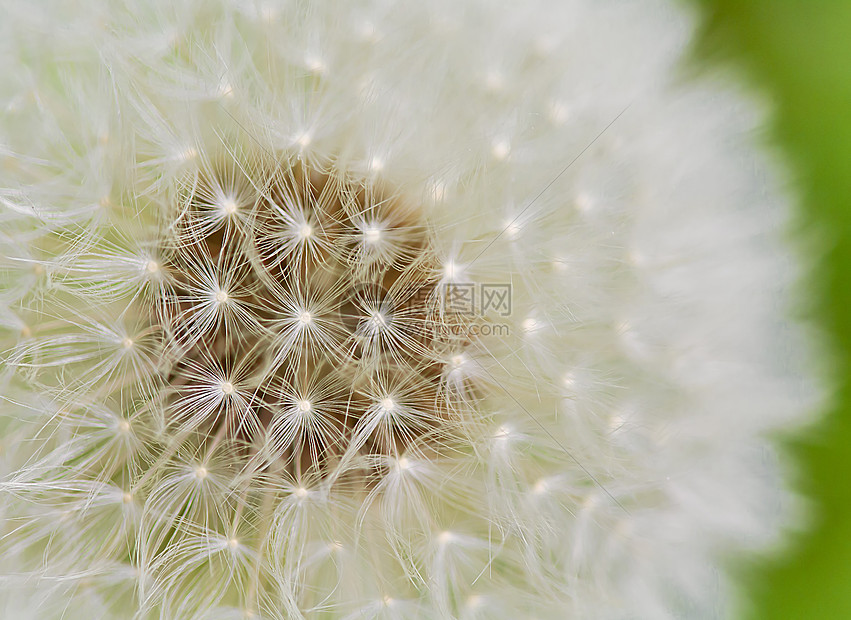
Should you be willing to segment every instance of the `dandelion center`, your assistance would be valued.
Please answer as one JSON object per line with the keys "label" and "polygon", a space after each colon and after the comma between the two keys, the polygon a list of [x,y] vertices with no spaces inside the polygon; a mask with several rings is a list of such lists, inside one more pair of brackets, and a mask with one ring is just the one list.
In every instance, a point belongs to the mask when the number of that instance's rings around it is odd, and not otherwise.
{"label": "dandelion center", "polygon": [[[428,241],[424,208],[374,176],[357,179],[344,170],[314,171],[301,163],[258,165],[231,161],[192,176],[174,208],[173,237],[165,240],[160,252],[172,251],[168,261],[170,289],[166,291],[155,314],[166,334],[167,422],[196,437],[195,441],[212,450],[230,450],[242,455],[263,454],[266,461],[255,466],[324,475],[337,468],[361,467],[370,455],[397,456],[412,449],[444,444],[461,409],[474,401],[447,386],[447,371],[467,344],[461,335],[434,329],[445,271]],[[231,196],[218,207],[245,205],[240,218],[216,218],[216,196]],[[205,393],[196,387],[213,380],[219,395]],[[232,398],[236,383],[246,386],[244,399]]]}
{"label": "dandelion center", "polygon": [[222,208],[223,212],[227,215],[232,215],[236,213],[238,209],[238,206],[236,202],[233,198],[226,198],[222,204]]}
{"label": "dandelion center", "polygon": [[312,227],[308,224],[303,224],[298,230],[298,234],[301,239],[304,240],[308,239],[313,233]]}
{"label": "dandelion center", "polygon": [[375,225],[370,225],[365,228],[363,233],[364,239],[367,243],[371,244],[375,244],[379,242],[381,238],[381,228]]}

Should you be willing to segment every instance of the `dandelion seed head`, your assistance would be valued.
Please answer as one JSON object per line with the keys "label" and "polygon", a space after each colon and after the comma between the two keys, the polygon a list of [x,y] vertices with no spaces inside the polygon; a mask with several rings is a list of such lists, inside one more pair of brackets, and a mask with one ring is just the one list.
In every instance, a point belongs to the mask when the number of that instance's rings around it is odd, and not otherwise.
{"label": "dandelion seed head", "polygon": [[569,267],[568,263],[565,259],[561,258],[554,258],[551,262],[553,268],[556,272],[563,273],[568,271]]}
{"label": "dandelion seed head", "polygon": [[626,421],[624,417],[618,414],[611,416],[609,423],[609,427],[611,432],[615,432],[621,429],[624,425]]}
{"label": "dandelion seed head", "polygon": [[35,595],[6,589],[48,618],[342,617],[524,617],[602,617],[633,616],[724,615],[724,564],[713,550],[764,546],[788,520],[777,512],[790,503],[769,438],[812,410],[811,368],[795,327],[782,315],[796,270],[778,235],[789,216],[762,159],[746,145],[754,126],[739,93],[713,80],[690,84],[674,68],[694,25],[664,0],[516,4],[497,8],[485,2],[326,3],[144,0],[140,6],[85,0],[84,6],[14,12],[0,27],[7,59],[0,149],[4,224],[0,247],[4,451],[3,513],[11,525],[0,543],[7,575],[26,575]]}
{"label": "dandelion seed head", "polygon": [[520,232],[521,231],[521,227],[519,223],[517,223],[516,219],[509,219],[504,221],[503,228],[505,234],[508,239],[515,239]]}
{"label": "dandelion seed head", "polygon": [[529,333],[533,333],[541,329],[542,325],[538,319],[534,317],[529,317],[524,319],[522,323],[522,328],[525,332]]}
{"label": "dandelion seed head", "polygon": [[306,240],[310,238],[313,234],[313,228],[308,224],[304,224],[299,227],[298,231],[298,235],[301,240]]}
{"label": "dandelion seed head", "polygon": [[[172,252],[170,275],[176,282],[176,299],[166,299],[147,320],[153,323],[166,319],[164,329],[175,332],[174,348],[179,360],[171,366],[167,379],[171,387],[166,414],[169,423],[210,433],[216,449],[222,441],[257,442],[268,437],[276,468],[325,476],[364,453],[390,453],[430,433],[439,441],[453,414],[436,399],[443,379],[430,365],[441,357],[447,340],[460,340],[460,336],[430,336],[422,329],[429,313],[429,287],[436,287],[433,250],[421,237],[423,208],[378,178],[355,177],[347,170],[319,172],[300,162],[281,168],[277,162],[255,169],[234,162],[217,164],[186,183],[174,226],[187,242]],[[210,196],[219,195],[223,187],[242,204],[254,204],[253,212],[231,223],[205,219]],[[396,404],[381,407],[382,394],[394,387],[416,395],[419,406],[396,417]],[[405,285],[404,295],[416,300],[396,315],[393,286]],[[395,416],[392,424],[375,422],[375,413]],[[237,382],[253,386],[243,394],[236,389]],[[254,236],[244,247],[244,235]],[[213,385],[206,393],[200,385]]]}
{"label": "dandelion seed head", "polygon": [[594,206],[594,199],[589,193],[585,192],[581,192],[575,197],[574,204],[577,210],[583,213],[591,211]]}
{"label": "dandelion seed head", "polygon": [[511,151],[511,146],[509,141],[505,139],[497,139],[492,145],[491,152],[494,158],[499,161],[507,159]]}
{"label": "dandelion seed head", "polygon": [[498,70],[493,69],[487,72],[485,80],[486,86],[490,91],[497,92],[502,91],[506,85],[504,75]]}
{"label": "dandelion seed head", "polygon": [[198,155],[198,151],[193,147],[187,147],[175,154],[175,159],[179,160],[184,162],[194,160]]}
{"label": "dandelion seed head", "polygon": [[498,441],[502,442],[508,440],[511,435],[512,431],[511,427],[504,425],[500,425],[494,434],[494,438]]}
{"label": "dandelion seed head", "polygon": [[569,107],[563,102],[555,100],[549,103],[548,110],[548,117],[553,124],[558,126],[564,124],[569,118]]}
{"label": "dandelion seed head", "polygon": [[467,608],[474,609],[480,607],[482,603],[482,599],[481,595],[474,594],[467,597],[466,604]]}
{"label": "dandelion seed head", "polygon": [[447,280],[453,281],[459,278],[463,272],[463,267],[459,265],[453,260],[448,260],[445,264],[443,268],[443,272]]}
{"label": "dandelion seed head", "polygon": [[311,55],[305,58],[305,65],[310,72],[317,74],[322,74],[326,72],[327,68],[326,64],[321,57],[315,55]]}
{"label": "dandelion seed head", "polygon": [[535,483],[533,487],[533,493],[536,495],[541,495],[547,492],[550,488],[550,484],[547,480],[542,478]]}
{"label": "dandelion seed head", "polygon": [[380,226],[376,224],[370,224],[364,228],[363,235],[364,241],[369,244],[377,244],[381,239],[382,235],[382,231]]}
{"label": "dandelion seed head", "polygon": [[234,88],[228,81],[224,81],[219,85],[218,92],[219,97],[226,98],[232,98],[234,95]]}
{"label": "dandelion seed head", "polygon": [[435,202],[442,202],[447,196],[447,187],[445,183],[440,181],[435,181],[430,185],[428,193]]}
{"label": "dandelion seed head", "polygon": [[237,212],[239,208],[237,202],[231,197],[223,197],[221,204],[221,209],[223,213],[227,216],[233,215]]}

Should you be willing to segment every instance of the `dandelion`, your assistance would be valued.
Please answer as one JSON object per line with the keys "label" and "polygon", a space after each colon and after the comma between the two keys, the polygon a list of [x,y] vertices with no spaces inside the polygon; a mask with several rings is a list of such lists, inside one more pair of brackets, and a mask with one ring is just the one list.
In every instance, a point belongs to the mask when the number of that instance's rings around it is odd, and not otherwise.
{"label": "dandelion", "polygon": [[685,80],[678,68],[694,26],[691,15],[663,1],[537,3],[500,7],[480,1],[418,3],[197,0],[71,3],[58,0],[8,9],[3,25],[0,139],[0,420],[2,597],[14,617],[115,618],[623,618],[714,617],[733,605],[727,556],[764,548],[794,516],[770,435],[803,421],[816,396],[800,327],[789,321],[787,289],[799,272],[780,238],[789,211],[749,133],[760,119],[744,96],[715,75]]}

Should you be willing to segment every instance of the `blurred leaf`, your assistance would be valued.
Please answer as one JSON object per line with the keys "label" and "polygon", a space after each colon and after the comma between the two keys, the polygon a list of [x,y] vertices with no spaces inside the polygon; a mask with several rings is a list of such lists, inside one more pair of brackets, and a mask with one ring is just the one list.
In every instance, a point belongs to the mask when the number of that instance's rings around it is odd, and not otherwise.
{"label": "blurred leaf", "polygon": [[848,355],[851,350],[851,0],[700,0],[709,21],[699,50],[702,57],[729,60],[743,64],[776,105],[773,133],[793,164],[804,199],[800,214],[801,225],[826,233],[830,242],[807,289],[816,297],[814,309],[834,348],[836,376],[840,379],[838,399],[825,422],[792,448],[805,468],[800,488],[818,503],[819,517],[814,530],[801,540],[792,554],[764,568],[749,586],[757,602],[750,617],[772,619],[851,619],[851,382],[848,370]]}

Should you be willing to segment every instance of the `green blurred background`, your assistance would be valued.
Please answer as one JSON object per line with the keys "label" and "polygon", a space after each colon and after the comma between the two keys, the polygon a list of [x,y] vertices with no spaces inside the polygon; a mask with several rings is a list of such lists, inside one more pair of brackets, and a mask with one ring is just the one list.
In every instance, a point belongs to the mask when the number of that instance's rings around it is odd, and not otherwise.
{"label": "green blurred background", "polygon": [[851,619],[851,384],[848,365],[851,348],[851,0],[695,0],[705,11],[707,23],[697,57],[739,65],[757,84],[777,110],[771,124],[772,136],[785,150],[803,197],[799,223],[804,235],[815,232],[822,252],[812,284],[813,314],[826,332],[826,340],[833,350],[831,369],[840,384],[826,421],[790,446],[804,466],[798,488],[815,500],[819,508],[814,530],[800,539],[790,555],[749,573],[744,581],[756,602],[748,617],[756,619]]}

